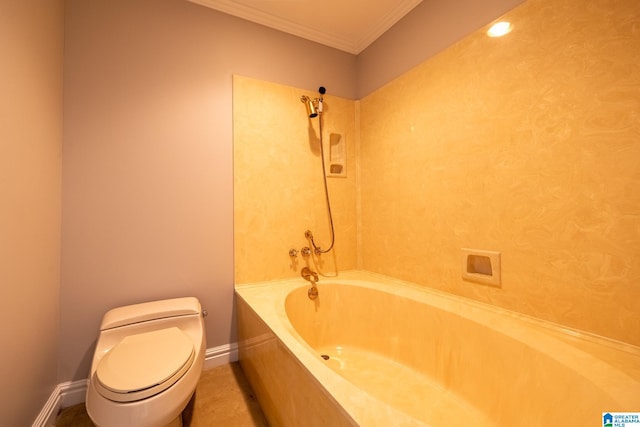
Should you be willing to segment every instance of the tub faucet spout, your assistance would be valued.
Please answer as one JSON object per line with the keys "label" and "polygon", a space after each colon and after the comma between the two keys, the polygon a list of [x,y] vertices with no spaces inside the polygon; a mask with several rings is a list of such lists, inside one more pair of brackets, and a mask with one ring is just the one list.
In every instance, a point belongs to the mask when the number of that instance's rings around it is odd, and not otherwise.
{"label": "tub faucet spout", "polygon": [[301,276],[306,280],[314,284],[319,280],[319,278],[318,274],[307,267],[303,267],[301,271]]}
{"label": "tub faucet spout", "polygon": [[311,283],[311,287],[308,291],[308,296],[311,300],[315,300],[318,296],[318,288],[315,286],[319,278],[318,274],[307,267],[303,267],[301,271],[301,275],[303,278]]}

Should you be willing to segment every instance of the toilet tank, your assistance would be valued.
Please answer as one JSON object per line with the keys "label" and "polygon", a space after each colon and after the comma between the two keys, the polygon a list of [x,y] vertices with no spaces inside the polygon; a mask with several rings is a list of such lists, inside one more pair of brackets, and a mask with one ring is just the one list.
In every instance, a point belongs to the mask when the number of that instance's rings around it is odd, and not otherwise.
{"label": "toilet tank", "polygon": [[155,301],[115,308],[105,313],[103,317],[100,329],[102,331],[132,324],[144,322],[158,319],[192,315],[199,315],[201,312],[201,306],[197,298],[192,297],[179,298]]}

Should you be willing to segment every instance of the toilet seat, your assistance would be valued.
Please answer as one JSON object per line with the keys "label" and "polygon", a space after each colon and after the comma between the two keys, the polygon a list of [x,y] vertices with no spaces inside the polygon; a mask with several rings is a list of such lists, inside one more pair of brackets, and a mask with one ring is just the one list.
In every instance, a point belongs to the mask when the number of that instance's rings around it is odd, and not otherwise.
{"label": "toilet seat", "polygon": [[94,381],[97,391],[106,398],[118,402],[130,402],[147,398],[164,391],[181,378],[191,365],[195,357],[195,353],[192,340],[176,326],[164,329],[127,336],[115,346],[100,360],[94,375]]}

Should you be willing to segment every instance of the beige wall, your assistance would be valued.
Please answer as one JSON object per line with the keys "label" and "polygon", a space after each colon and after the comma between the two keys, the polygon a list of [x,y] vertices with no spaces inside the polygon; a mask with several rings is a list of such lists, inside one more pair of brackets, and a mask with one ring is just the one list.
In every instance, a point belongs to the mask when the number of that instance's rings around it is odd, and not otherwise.
{"label": "beige wall", "polygon": [[[507,14],[515,29],[502,39],[490,39],[480,30],[361,100],[362,254],[365,269],[434,287],[640,346],[640,142],[640,53],[637,29],[640,13],[636,0],[608,0],[586,3],[576,0],[531,0]],[[493,250],[502,252],[502,289],[479,285],[461,280],[460,251],[462,247]]]}
{"label": "beige wall", "polygon": [[314,90],[322,83],[335,95],[354,98],[355,60],[354,56],[232,17],[183,0],[67,0],[66,7],[65,102],[65,144],[63,176],[62,309],[60,349],[60,380],[86,378],[102,313],[115,306],[180,295],[195,295],[209,311],[206,321],[208,348],[235,342],[233,282],[232,74],[237,73]]}
{"label": "beige wall", "polygon": [[319,118],[308,119],[306,109],[300,98],[303,94],[313,98],[320,96],[317,92],[236,76],[234,80],[234,180],[235,276],[236,283],[247,283],[296,276],[306,264],[323,275],[334,275],[336,271],[356,268],[356,164],[355,101],[329,95],[325,96],[323,119],[323,141],[326,161],[330,159],[331,135],[340,135],[347,151],[346,177],[329,177],[327,181],[332,208],[336,238],[334,248],[330,253],[306,259],[301,255],[291,259],[288,254],[290,248],[299,250],[304,246],[311,246],[304,236],[306,229],[313,231],[315,243],[327,250],[332,240],[325,197],[320,149]]}
{"label": "beige wall", "polygon": [[61,187],[63,30],[63,2],[46,0],[0,0],[0,94],[0,204],[0,340],[3,344],[0,371],[4,386],[0,392],[0,424],[10,426],[26,426],[33,422],[57,383],[57,337],[59,322],[60,191]]}

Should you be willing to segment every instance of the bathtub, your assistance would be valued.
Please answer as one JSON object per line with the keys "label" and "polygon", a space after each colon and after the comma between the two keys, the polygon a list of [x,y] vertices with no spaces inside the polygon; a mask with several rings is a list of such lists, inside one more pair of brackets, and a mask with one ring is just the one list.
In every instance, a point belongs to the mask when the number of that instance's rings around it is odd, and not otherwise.
{"label": "bathtub", "polygon": [[319,296],[314,302],[307,297],[308,283],[300,279],[236,286],[240,362],[269,421],[272,426],[465,426],[482,427],[563,425],[580,427],[602,425],[603,412],[640,412],[640,348],[569,329],[492,306],[366,272],[353,271],[340,274],[340,278],[322,278],[318,285]]}

